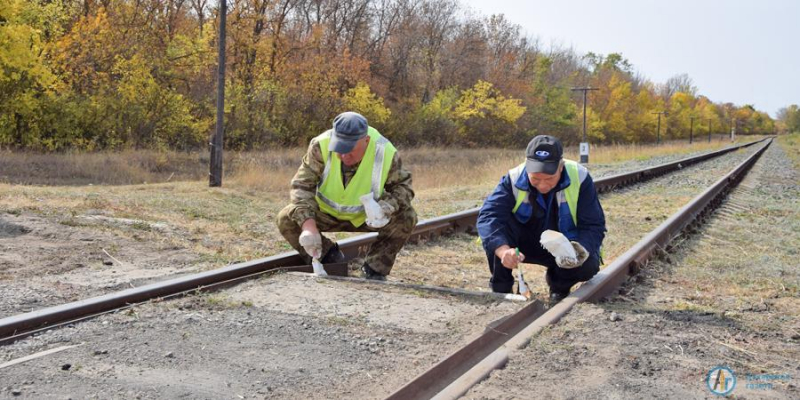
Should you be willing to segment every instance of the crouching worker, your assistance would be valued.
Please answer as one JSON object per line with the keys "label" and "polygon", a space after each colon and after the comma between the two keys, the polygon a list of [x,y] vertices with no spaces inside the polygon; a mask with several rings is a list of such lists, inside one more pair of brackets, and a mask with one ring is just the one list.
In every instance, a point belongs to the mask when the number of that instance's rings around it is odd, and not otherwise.
{"label": "crouching worker", "polygon": [[397,255],[410,236],[417,222],[417,216],[411,205],[414,194],[411,185],[411,174],[402,167],[401,160],[394,146],[374,128],[368,126],[367,120],[359,113],[345,112],[334,118],[333,128],[312,139],[300,166],[291,183],[291,203],[278,214],[278,228],[286,240],[310,265],[312,257],[324,264],[344,261],[344,256],[337,244],[319,233],[336,231],[359,232],[378,232],[377,240],[371,245],[361,269],[366,279],[383,280],[390,273]]}
{"label": "crouching worker", "polygon": [[[528,145],[526,151],[526,161],[508,172],[482,206],[478,217],[477,226],[492,274],[490,281],[493,292],[510,293],[515,280],[512,271],[521,262],[540,264],[547,268],[546,279],[550,292],[550,303],[553,304],[565,298],[576,283],[589,280],[599,271],[600,259],[600,248],[606,232],[604,216],[593,181],[586,168],[576,162],[562,159],[563,147],[557,138],[545,135],[538,135]],[[554,257],[540,243],[541,234],[547,230],[557,231],[566,236],[578,257]]]}

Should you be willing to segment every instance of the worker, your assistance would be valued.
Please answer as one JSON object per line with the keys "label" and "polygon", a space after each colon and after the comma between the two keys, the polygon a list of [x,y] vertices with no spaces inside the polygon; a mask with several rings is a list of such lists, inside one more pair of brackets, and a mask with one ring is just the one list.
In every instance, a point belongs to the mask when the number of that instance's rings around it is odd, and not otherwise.
{"label": "worker", "polygon": [[310,264],[313,257],[324,264],[342,262],[346,259],[336,243],[319,232],[377,232],[378,236],[369,249],[361,269],[365,279],[385,280],[392,268],[398,253],[407,241],[416,225],[417,215],[411,204],[414,194],[411,184],[412,178],[410,172],[403,168],[396,148],[374,128],[369,126],[365,117],[355,112],[344,112],[333,119],[333,128],[312,139],[300,166],[291,183],[290,204],[278,213],[278,228],[285,239]]}
{"label": "worker", "polygon": [[[594,183],[586,168],[574,161],[563,159],[563,146],[557,138],[547,135],[538,135],[531,140],[526,149],[526,161],[507,173],[484,203],[479,212],[477,227],[488,261],[491,274],[490,284],[494,292],[511,293],[514,282],[512,271],[522,262],[538,264],[547,268],[546,281],[549,287],[549,300],[552,305],[565,298],[576,283],[589,280],[599,271],[601,246],[606,231],[604,214],[599,201]],[[554,257],[540,243],[541,234],[547,230],[559,232],[567,238],[575,251],[575,257]]]}

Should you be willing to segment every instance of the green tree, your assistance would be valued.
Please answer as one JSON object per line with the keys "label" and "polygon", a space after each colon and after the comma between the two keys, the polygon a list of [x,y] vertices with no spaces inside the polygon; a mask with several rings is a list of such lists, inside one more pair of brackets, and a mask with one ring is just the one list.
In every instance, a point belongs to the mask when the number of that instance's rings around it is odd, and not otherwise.
{"label": "green tree", "polygon": [[537,134],[548,134],[568,139],[567,133],[576,127],[576,119],[580,116],[577,104],[571,101],[568,82],[563,82],[559,85],[553,85],[548,82],[548,76],[553,66],[553,59],[542,55],[536,62],[536,71],[530,91],[529,106],[524,117],[530,120],[529,124],[532,128],[528,131],[528,137]]}

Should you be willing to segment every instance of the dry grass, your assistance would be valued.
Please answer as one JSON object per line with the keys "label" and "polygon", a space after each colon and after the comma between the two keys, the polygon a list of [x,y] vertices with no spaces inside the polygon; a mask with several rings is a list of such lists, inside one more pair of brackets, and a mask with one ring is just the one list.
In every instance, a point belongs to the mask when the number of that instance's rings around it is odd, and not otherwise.
{"label": "dry grass", "polygon": [[[45,154],[0,152],[0,182],[25,185],[72,186],[90,185],[129,185],[183,181],[206,181],[208,174],[208,153],[200,152],[188,153],[126,150],[121,152]],[[510,168],[522,161],[523,149],[467,149],[417,148],[401,150],[405,166],[413,172],[415,188],[419,190],[495,182]],[[300,147],[256,152],[227,152],[224,156],[224,184],[259,191],[284,191],[298,166],[304,150]],[[666,143],[659,146],[629,144],[592,147],[591,163],[608,164],[628,160],[645,160],[655,156],[713,150],[726,146],[728,142],[715,140],[711,143],[700,142],[690,145],[685,142]],[[566,150],[566,157],[578,159],[577,148],[571,147]],[[740,141],[751,141],[753,137],[748,137]]]}
{"label": "dry grass", "polygon": [[800,169],[800,132],[796,132],[789,135],[778,136],[777,140],[783,147],[789,159],[792,160],[792,163],[796,169]]}
{"label": "dry grass", "polygon": [[[650,144],[623,144],[603,146],[593,146],[590,150],[590,161],[594,163],[615,163],[630,160],[637,160],[642,161],[657,156],[668,154],[687,154],[693,152],[714,150],[732,144],[726,140],[715,139],[710,142],[702,141],[697,141],[690,145],[685,141],[672,141],[658,145]],[[579,157],[577,148],[569,148],[566,152],[567,157],[573,159],[577,160]],[[754,137],[740,137],[736,142],[749,142],[757,139]]]}
{"label": "dry grass", "polygon": [[4,182],[25,185],[59,185],[68,186],[98,184],[120,185],[163,182],[180,177],[184,179],[198,179],[202,177],[201,167],[208,164],[208,159],[195,154],[179,153],[162,153],[150,151],[128,151],[122,152],[88,153],[44,154],[26,152],[16,153],[7,151],[0,153],[0,182]]}
{"label": "dry grass", "polygon": [[[788,347],[782,350],[761,348],[764,353],[793,349],[794,355],[785,355],[796,360],[797,348],[788,338],[795,340],[800,329],[800,272],[797,261],[800,238],[800,205],[797,181],[798,169],[786,168],[786,155],[800,151],[800,141],[780,140],[780,149],[774,143],[748,175],[696,235],[685,238],[685,242],[673,251],[669,260],[660,260],[652,264],[653,270],[644,273],[651,278],[654,288],[630,286],[641,296],[646,295],[656,308],[667,310],[687,310],[715,314],[758,333],[759,338],[775,337]],[[760,340],[756,340],[748,349],[758,348]]]}

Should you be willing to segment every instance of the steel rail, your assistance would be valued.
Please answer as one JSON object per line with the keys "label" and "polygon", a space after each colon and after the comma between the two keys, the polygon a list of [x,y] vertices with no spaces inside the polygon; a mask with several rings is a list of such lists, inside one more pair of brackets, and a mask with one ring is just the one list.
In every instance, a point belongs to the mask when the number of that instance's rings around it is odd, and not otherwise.
{"label": "steel rail", "polygon": [[[232,265],[209,271],[184,276],[125,290],[21,314],[0,319],[0,344],[12,342],[35,332],[93,315],[97,315],[119,308],[197,289],[213,287],[215,283],[240,279],[285,267],[306,264],[295,250],[273,256]],[[656,166],[595,180],[595,186],[599,192],[605,192],[654,178],[672,171],[753,145],[767,139],[759,140]],[[418,223],[409,241],[414,242],[421,239],[460,232],[474,232],[479,207],[468,210],[426,220]],[[338,241],[340,248],[348,260],[365,253],[369,245],[375,241],[378,233],[369,233]]]}
{"label": "steel rail", "polygon": [[[502,367],[508,362],[510,352],[526,347],[533,336],[547,326],[556,323],[579,302],[598,300],[616,291],[627,278],[636,272],[659,251],[663,249],[685,229],[700,222],[702,217],[718,206],[732,188],[736,186],[770,145],[771,140],[730,172],[710,186],[596,275],[593,279],[585,283],[563,300],[550,308],[525,326],[504,326],[508,332],[517,331],[518,333],[502,337],[503,343],[491,342],[494,348],[490,353],[486,347],[474,348],[474,343],[487,341],[483,337],[486,333],[466,346],[447,357],[390,395],[387,399],[394,400],[429,399],[456,399],[467,393],[469,389],[484,379],[494,370]],[[525,319],[512,314],[510,320],[525,325]],[[466,358],[462,354],[469,347],[475,356]],[[525,308],[517,313],[524,313]]]}

